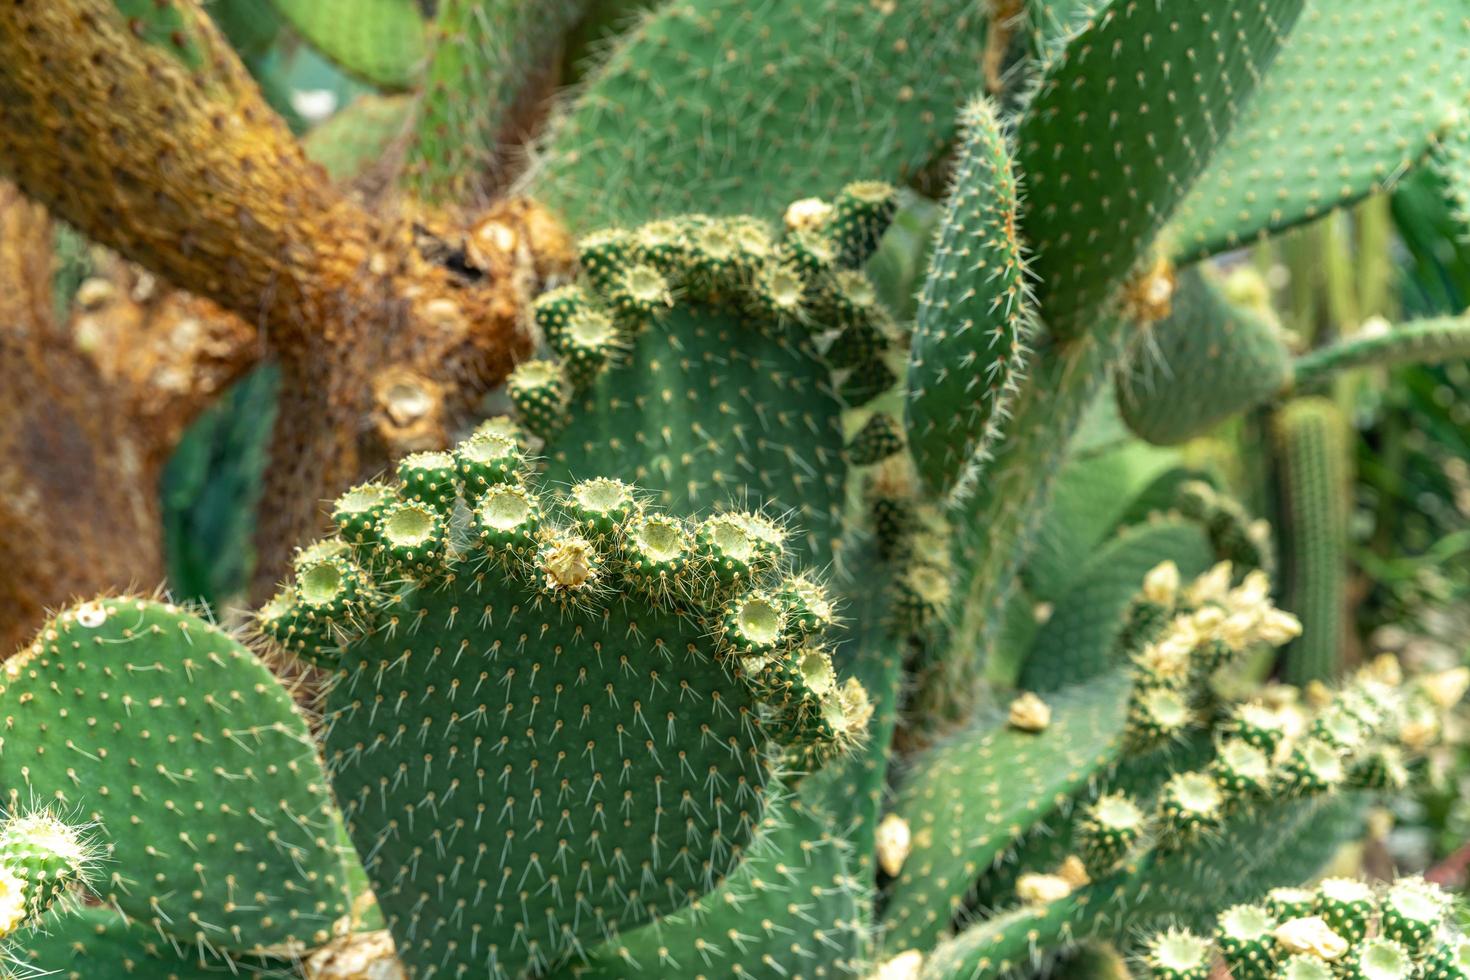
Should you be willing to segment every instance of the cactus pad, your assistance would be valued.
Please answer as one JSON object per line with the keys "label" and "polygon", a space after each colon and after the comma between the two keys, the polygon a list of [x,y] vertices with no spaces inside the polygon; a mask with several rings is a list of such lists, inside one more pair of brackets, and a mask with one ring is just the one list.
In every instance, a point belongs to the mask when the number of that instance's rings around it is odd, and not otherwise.
{"label": "cactus pad", "polygon": [[262,947],[308,948],[329,939],[333,922],[346,912],[340,819],[322,775],[307,726],[285,690],[253,655],[217,626],[170,605],[137,597],[88,602],[65,611],[44,628],[30,647],[0,667],[0,714],[5,732],[3,793],[13,809],[35,801],[54,801],[98,823],[98,841],[108,860],[95,891],[132,917],[184,944],[243,952]]}
{"label": "cactus pad", "polygon": [[[366,608],[343,633],[327,707],[328,770],[401,956],[415,977],[546,968],[567,954],[686,905],[714,888],[743,859],[765,811],[766,786],[781,750],[811,766],[856,737],[868,720],[862,690],[837,685],[821,641],[821,619],[793,597],[814,595],[786,576],[780,530],[757,515],[730,512],[693,525],[651,509],[641,491],[613,479],[586,480],[557,495],[520,480],[456,485],[460,496],[441,510],[401,499],[407,494],[425,495],[423,473],[453,468],[409,466],[370,539],[351,550],[352,559],[373,579]],[[439,530],[431,553],[407,555],[393,525],[406,507]],[[483,433],[445,457],[467,460]]]}
{"label": "cactus pad", "polygon": [[1016,233],[1017,188],[1008,145],[989,102],[979,98],[962,113],[963,146],[920,302],[910,349],[907,414],[910,442],[920,476],[931,491],[942,493],[953,485],[976,452],[983,453],[997,434],[1021,364],[1028,314],[1021,246]]}

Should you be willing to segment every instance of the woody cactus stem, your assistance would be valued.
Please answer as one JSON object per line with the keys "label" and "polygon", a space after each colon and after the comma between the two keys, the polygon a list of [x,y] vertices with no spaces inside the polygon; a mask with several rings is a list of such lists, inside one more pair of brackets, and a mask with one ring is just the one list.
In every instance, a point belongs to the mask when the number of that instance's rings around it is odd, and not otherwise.
{"label": "woody cactus stem", "polygon": [[[444,437],[444,421],[507,370],[527,345],[517,328],[522,298],[538,278],[537,253],[565,254],[554,227],[525,202],[508,202],[467,232],[427,215],[374,215],[330,186],[270,108],[197,0],[165,0],[178,29],[165,34],[140,30],[108,0],[18,0],[0,20],[0,171],[90,237],[183,287],[264,325],[266,339],[285,363],[289,392],[303,392],[309,404],[287,406],[277,444],[313,461],[312,468],[279,467],[267,492],[263,563],[267,577],[278,573],[285,541],[308,526],[317,500],[345,487],[362,467]],[[395,377],[382,378],[391,355]]]}

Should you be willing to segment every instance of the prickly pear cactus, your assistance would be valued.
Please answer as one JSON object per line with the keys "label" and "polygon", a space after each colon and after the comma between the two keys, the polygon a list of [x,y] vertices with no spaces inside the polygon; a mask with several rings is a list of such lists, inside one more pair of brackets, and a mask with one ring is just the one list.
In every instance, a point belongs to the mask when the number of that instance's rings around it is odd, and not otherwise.
{"label": "prickly pear cactus", "polygon": [[[267,480],[275,507],[329,500],[320,541],[262,530],[263,588],[246,617],[95,587],[32,604],[61,610],[0,667],[0,978],[260,975],[312,980],[835,977],[910,980],[1118,976],[1205,980],[1218,957],[1237,979],[1465,980],[1470,964],[1440,895],[1415,878],[1377,889],[1342,877],[1302,889],[1363,833],[1365,814],[1419,779],[1470,672],[1408,673],[1390,657],[1347,672],[1350,370],[1461,357],[1470,347],[1463,316],[1283,331],[1267,277],[1197,263],[1380,190],[1430,157],[1465,210],[1468,18],[1452,0],[1219,0],[1213,3],[909,0],[522,2],[511,0],[17,0],[0,20],[0,173],[113,255],[138,324],[56,307],[51,273],[0,193],[0,348],[26,384],[0,373],[0,404],[22,406],[0,426],[0,559],[83,519],[55,489],[113,473],[152,487],[176,437],[118,447],[111,471],[57,456],[77,442],[34,408],[68,397],[56,358],[79,355],[132,431],[186,424],[214,391],[267,357],[280,361],[282,409]],[[219,303],[241,339],[216,343],[193,320],[156,339],[145,330],[154,274]],[[189,442],[190,486],[218,482],[198,427]],[[343,100],[299,145],[266,103],[287,107],[297,129]]]}
{"label": "prickly pear cactus", "polygon": [[743,861],[765,816],[770,783],[780,767],[813,767],[860,735],[869,710],[861,685],[840,683],[822,638],[833,617],[821,585],[791,571],[783,528],[757,513],[732,511],[694,522],[658,509],[634,486],[599,476],[557,492],[531,476],[515,437],[486,431],[448,452],[411,455],[400,464],[398,487],[359,488],[336,505],[341,537],[313,545],[298,556],[296,580],[268,607],[261,625],[287,647],[334,671],[326,706],[325,747],[330,778],[402,959],[416,975],[542,970],[599,939],[678,910],[715,887]]}

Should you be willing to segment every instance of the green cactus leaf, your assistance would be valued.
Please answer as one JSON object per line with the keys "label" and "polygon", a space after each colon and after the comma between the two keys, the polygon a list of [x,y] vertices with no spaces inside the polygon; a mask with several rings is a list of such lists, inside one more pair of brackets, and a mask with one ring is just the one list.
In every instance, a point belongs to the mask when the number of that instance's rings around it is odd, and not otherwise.
{"label": "green cactus leaf", "polygon": [[909,444],[920,476],[932,493],[941,494],[955,484],[976,453],[984,454],[997,435],[1021,365],[1029,315],[1021,247],[1016,235],[1017,190],[1007,143],[991,105],[983,98],[972,101],[961,115],[963,138],[943,219],[922,292],[910,346],[906,409]]}
{"label": "green cactus leaf", "polygon": [[[1126,320],[1106,317],[1091,333],[1065,346],[1045,337],[1038,340],[1013,409],[1007,437],[1000,441],[986,476],[951,506],[951,524],[959,530],[954,545],[955,575],[952,642],[945,656],[979,664],[987,661],[1005,620],[1005,608],[1046,514],[1072,438],[1130,342],[1133,328]],[[958,705],[965,704],[965,692],[959,692]]]}
{"label": "green cactus leaf", "polygon": [[1041,732],[1022,731],[1007,724],[975,727],[936,747],[916,763],[908,780],[900,786],[894,811],[908,821],[915,844],[887,895],[884,913],[885,943],[890,952],[927,947],[943,936],[974,884],[1027,827],[1042,819],[1111,765],[1120,749],[1132,681],[1128,671],[1118,671],[1094,683],[1061,692],[1050,698],[1051,725]]}
{"label": "green cactus leaf", "polygon": [[314,48],[348,74],[386,91],[406,91],[417,82],[426,56],[426,25],[416,0],[273,0],[277,11]]}
{"label": "green cactus leaf", "polygon": [[1171,313],[1141,337],[1131,368],[1118,383],[1118,405],[1133,432],[1156,445],[1174,445],[1204,434],[1226,419],[1257,406],[1282,392],[1291,378],[1290,356],[1278,326],[1270,316],[1229,300],[1218,283],[1199,269],[1183,271],[1173,297]]}
{"label": "green cactus leaf", "polygon": [[369,94],[360,96],[325,121],[308,132],[302,143],[309,158],[323,166],[334,181],[351,181],[381,162],[394,142],[403,136],[413,115],[414,105],[411,96],[378,96]]}
{"label": "green cactus leaf", "polygon": [[545,75],[566,32],[593,3],[588,0],[440,0],[429,33],[429,55],[423,83],[423,94],[405,172],[409,186],[424,200],[461,204],[476,199],[502,139],[507,137],[522,90]]}
{"label": "green cactus leaf", "polygon": [[1311,680],[1329,681],[1338,675],[1348,626],[1346,604],[1351,479],[1348,467],[1348,423],[1332,400],[1313,397],[1292,400],[1277,414],[1273,425],[1282,464],[1283,515],[1281,523],[1288,545],[1284,550],[1286,583],[1284,607],[1301,618],[1304,633],[1285,652],[1285,675],[1291,683],[1303,684]]}
{"label": "green cactus leaf", "polygon": [[252,654],[218,627],[175,607],[147,599],[119,598],[85,603],[63,612],[43,630],[30,647],[5,663],[0,678],[0,714],[5,732],[3,798],[16,810],[34,801],[55,801],[97,822],[107,864],[93,890],[134,919],[186,946],[237,952],[277,947],[309,948],[330,939],[333,922],[348,912],[340,819],[319,766],[308,727],[287,692]]}
{"label": "green cactus leaf", "polygon": [[1297,388],[1309,388],[1321,385],[1341,372],[1364,367],[1387,367],[1416,363],[1436,363],[1470,358],[1470,317],[1458,316],[1411,321],[1380,331],[1362,332],[1297,357],[1292,365]]}
{"label": "green cactus leaf", "polygon": [[1194,521],[1170,518],[1125,529],[1087,558],[1068,593],[1054,603],[1051,616],[1039,630],[1021,674],[1020,687],[1044,692],[1087,680],[1117,666],[1112,655],[1129,606],[1146,573],[1164,560],[1173,560],[1186,580],[1206,572],[1215,559],[1204,530]]}
{"label": "green cactus leaf", "polygon": [[[210,955],[202,962],[187,951],[181,955],[170,942],[138,924],[131,924],[113,908],[88,907],[50,915],[42,930],[22,941],[12,953],[13,963],[10,968],[17,980],[45,977],[61,980],[210,980],[231,975],[231,966]],[[0,960],[0,971],[6,965]]]}
{"label": "green cactus leaf", "polygon": [[556,495],[525,472],[486,466],[513,437],[486,429],[448,453],[421,453],[402,462],[399,488],[377,495],[365,527],[351,503],[368,496],[360,487],[338,502],[338,521],[352,544],[336,539],[302,550],[296,580],[260,616],[263,630],[314,663],[337,665],[327,700],[327,769],[401,957],[412,973],[545,969],[578,950],[684,907],[713,889],[743,861],[766,808],[767,786],[780,759],[807,770],[854,739],[868,712],[862,688],[840,683],[821,640],[830,615],[818,584],[788,574],[777,528],[757,515],[731,512],[695,524],[654,510],[639,492],[615,479],[591,478]]}
{"label": "green cactus leaf", "polygon": [[862,887],[850,872],[846,845],[829,824],[797,800],[772,800],[746,861],[721,886],[686,908],[588,951],[585,963],[571,964],[550,976],[591,980],[631,980],[651,976],[737,976],[744,975],[856,977],[866,952],[867,937]]}
{"label": "green cactus leaf", "polygon": [[887,5],[845,0],[774,4],[755,12],[745,0],[686,0],[665,5],[641,23],[595,74],[568,113],[553,126],[545,148],[545,168],[533,187],[541,199],[560,210],[579,230],[693,211],[727,214],[754,212],[801,194],[830,196],[849,181],[876,178],[898,182],[939,157],[953,136],[953,109],[979,87],[986,32],[984,13],[969,0],[915,0]]}
{"label": "green cactus leaf", "polygon": [[[1055,604],[1061,600],[1081,573],[1085,561],[1118,529],[1120,521],[1151,482],[1174,462],[1175,454],[1132,440],[1090,451],[1079,451],[1077,444],[1056,478],[1050,504],[1040,525],[1022,577],[1035,599]],[[1106,408],[1111,400],[1105,394],[1100,406]]]}
{"label": "green cactus leaf", "polygon": [[1463,116],[1470,89],[1464,67],[1470,60],[1470,20],[1458,0],[1409,0],[1387,8],[1373,0],[1311,0],[1261,88],[1175,216],[1167,239],[1180,262],[1217,253],[1349,204],[1397,179],[1426,156],[1435,140]]}
{"label": "green cactus leaf", "polygon": [[849,463],[863,460],[861,443],[850,449],[845,445],[839,379],[885,363],[894,346],[890,319],[864,272],[836,266],[839,209],[813,199],[791,206],[784,238],[756,219],[689,216],[585,236],[581,242],[583,274],[576,284],[549,293],[538,302],[536,315],[558,360],[528,362],[509,381],[524,422],[546,440],[547,478],[566,482],[613,469],[660,493],[660,502],[682,512],[741,506],[790,517],[804,535],[796,541],[808,563],[821,568],[839,559]]}
{"label": "green cactus leaf", "polygon": [[1038,303],[1049,329],[1067,338],[1090,326],[1133,269],[1146,259],[1152,243],[1230,129],[1285,40],[1303,6],[1303,0],[1229,0],[1219,4],[1187,6],[1117,0],[1094,9],[1086,26],[1074,32],[1046,66],[1017,132],[1017,158],[1028,185],[1024,235],[1035,252],[1032,268],[1038,279]]}

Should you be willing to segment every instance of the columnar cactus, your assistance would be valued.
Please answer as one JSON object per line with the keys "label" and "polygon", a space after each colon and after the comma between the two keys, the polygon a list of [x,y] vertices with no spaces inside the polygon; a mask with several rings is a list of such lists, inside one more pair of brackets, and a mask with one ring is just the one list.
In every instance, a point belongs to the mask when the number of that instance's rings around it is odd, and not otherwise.
{"label": "columnar cactus", "polygon": [[[1160,978],[1204,980],[1220,957],[1235,977],[1462,978],[1467,955],[1445,929],[1443,898],[1416,878],[1380,890],[1338,877],[1302,890],[1361,829],[1368,804],[1406,789],[1470,674],[1408,674],[1390,658],[1344,673],[1347,494],[1340,378],[1356,367],[1464,356],[1470,331],[1461,317],[1338,330],[1311,350],[1282,330],[1263,280],[1202,261],[1367,195],[1431,155],[1447,174],[1463,169],[1470,22],[1451,0],[1413,0],[1388,15],[1370,0],[808,3],[678,0],[619,23],[635,4],[285,0],[14,0],[0,16],[0,174],[117,256],[72,301],[71,330],[33,330],[52,269],[25,257],[50,235],[40,210],[0,193],[0,332],[0,347],[47,366],[54,332],[101,377],[152,380],[116,386],[127,433],[157,425],[165,449],[207,392],[267,355],[284,368],[255,608],[238,628],[145,588],[157,562],[94,561],[81,597],[0,570],[0,597],[25,592],[28,643],[0,669],[0,976],[200,976],[242,971],[301,978],[845,977],[970,978],[1117,974],[1125,960]],[[116,540],[65,528],[93,518],[28,459],[66,439],[4,441],[0,517],[54,506],[56,531],[6,519],[6,554]],[[280,115],[275,36],[310,46],[373,91],[298,142]],[[211,315],[184,368],[129,369],[183,328],[147,331],[127,259],[170,281],[169,309]],[[582,15],[609,51],[563,103],[546,98]],[[1229,466],[1224,422],[1275,436],[1260,487]],[[21,384],[23,421],[0,432],[45,432],[46,401]],[[904,241],[924,213],[934,225],[931,248]],[[1278,663],[1307,690],[1261,684]],[[182,372],[185,398],[144,397]]]}

